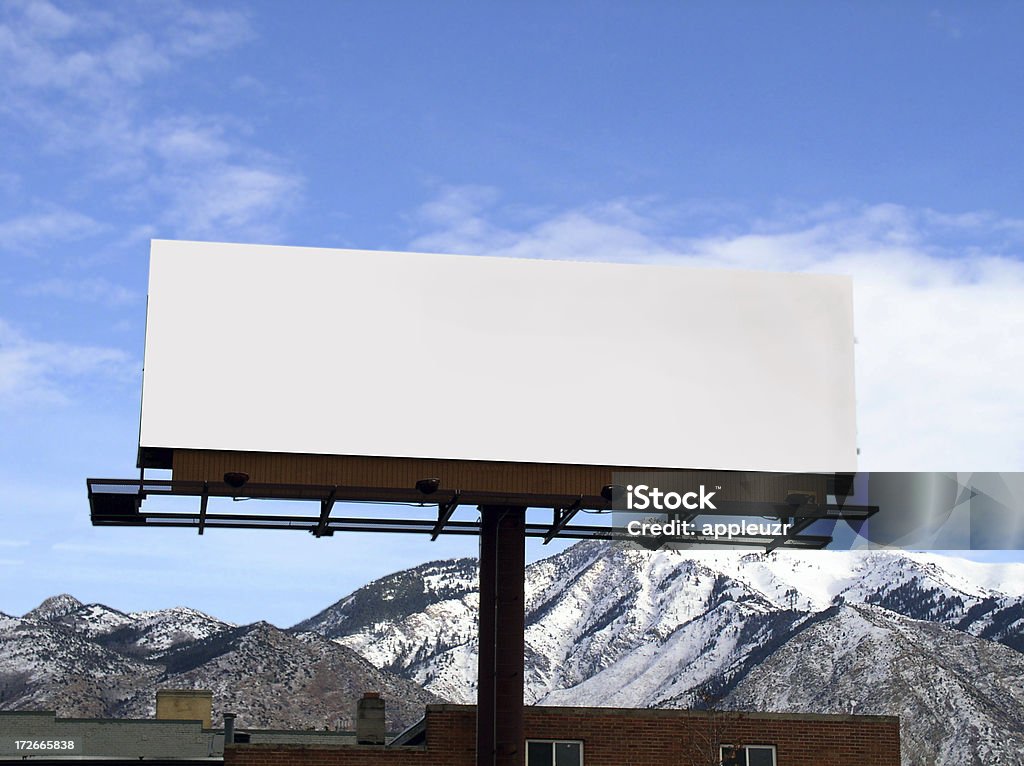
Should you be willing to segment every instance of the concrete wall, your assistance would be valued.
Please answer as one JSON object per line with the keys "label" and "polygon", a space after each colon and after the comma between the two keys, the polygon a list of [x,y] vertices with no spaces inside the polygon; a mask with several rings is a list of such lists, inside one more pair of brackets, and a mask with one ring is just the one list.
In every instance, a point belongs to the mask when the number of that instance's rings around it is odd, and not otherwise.
{"label": "concrete wall", "polygon": [[[53,711],[2,711],[0,715],[0,760],[19,759],[25,756],[127,758],[221,758],[223,751],[223,733],[219,730],[205,729],[198,721],[58,718]],[[251,730],[239,727],[235,731],[248,733],[253,743],[292,743],[334,745],[356,743],[353,732]],[[15,744],[19,741],[74,742],[74,748],[19,750]]]}
{"label": "concrete wall", "polygon": [[[213,749],[213,732],[205,731],[199,721],[175,721],[99,719],[60,719],[52,712],[0,712],[0,758],[31,756],[179,757],[199,758],[221,754]],[[69,749],[18,750],[15,743],[19,740],[74,742],[75,748]]]}

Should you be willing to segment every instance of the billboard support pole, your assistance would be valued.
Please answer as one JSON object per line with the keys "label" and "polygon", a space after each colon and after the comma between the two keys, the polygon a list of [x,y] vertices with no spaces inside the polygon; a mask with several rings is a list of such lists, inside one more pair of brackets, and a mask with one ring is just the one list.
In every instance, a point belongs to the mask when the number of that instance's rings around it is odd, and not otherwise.
{"label": "billboard support pole", "polygon": [[479,643],[477,710],[477,766],[521,766],[525,763],[523,718],[525,626],[524,600],[525,580],[525,507],[488,505],[481,506]]}

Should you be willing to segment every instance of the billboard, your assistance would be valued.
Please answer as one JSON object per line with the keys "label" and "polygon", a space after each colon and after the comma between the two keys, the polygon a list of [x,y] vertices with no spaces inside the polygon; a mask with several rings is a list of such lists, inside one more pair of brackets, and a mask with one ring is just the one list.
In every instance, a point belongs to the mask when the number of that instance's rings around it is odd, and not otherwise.
{"label": "billboard", "polygon": [[692,269],[681,267],[154,240],[151,255],[140,444],[143,448],[423,458],[662,468],[828,472],[854,470],[856,450],[851,280],[842,276]]}

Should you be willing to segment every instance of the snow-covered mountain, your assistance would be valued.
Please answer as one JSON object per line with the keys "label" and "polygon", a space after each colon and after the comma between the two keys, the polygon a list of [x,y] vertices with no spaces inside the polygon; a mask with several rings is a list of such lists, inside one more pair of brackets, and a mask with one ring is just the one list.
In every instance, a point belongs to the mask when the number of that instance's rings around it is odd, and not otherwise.
{"label": "snow-covered mountain", "polygon": [[67,594],[49,598],[22,618],[0,616],[0,710],[51,709],[63,716],[114,717],[152,717],[157,688],[208,688],[214,691],[214,716],[217,721],[225,710],[239,714],[239,726],[307,729],[351,725],[355,701],[366,691],[379,691],[389,699],[388,716],[392,729],[402,728],[421,718],[425,704],[442,701],[412,682],[376,668],[352,650],[313,634],[294,635],[262,622],[240,627],[184,607],[152,612],[124,613],[99,604],[82,604]]}
{"label": "snow-covered mountain", "polygon": [[175,646],[209,638],[229,630],[235,626],[190,608],[180,607],[156,611],[125,613],[100,604],[83,604],[70,595],[62,594],[47,599],[24,617],[67,628],[78,635],[95,641],[103,646],[135,656],[155,659]]}
{"label": "snow-covered mountain", "polygon": [[[347,637],[340,643],[358,652],[373,664],[425,685],[428,677],[431,690],[440,697],[455,701],[469,702],[475,686],[475,658],[468,665],[469,649],[475,645],[478,612],[477,563],[475,559],[465,558],[447,561],[432,562],[379,579],[358,590],[317,615],[292,627],[293,632],[309,632],[329,638]],[[464,662],[452,666],[453,660]]]}
{"label": "snow-covered mountain", "polygon": [[[873,713],[904,714],[904,705],[915,713],[903,718],[909,744],[934,735],[944,741],[982,742],[964,734],[961,727],[989,727],[993,741],[1015,742],[1010,734],[1021,720],[979,703],[985,714],[971,717],[969,706],[935,708],[913,702],[912,696],[931,684],[930,674],[998,656],[1019,658],[1024,641],[1024,565],[986,565],[935,555],[894,552],[796,552],[754,553],[633,550],[601,542],[588,541],[527,569],[527,699],[540,704],[642,707],[743,706],[758,668],[772,667],[783,648],[798,646],[823,623],[853,614],[886,616],[877,629],[898,624],[915,635],[942,628],[945,648],[963,655],[935,665],[942,656],[919,640],[915,677],[871,708]],[[441,696],[464,702],[474,701],[476,666],[475,621],[478,606],[471,560],[427,564],[374,582],[294,628],[327,636]],[[850,678],[868,677],[881,659],[868,652],[866,644],[849,655]],[[1017,664],[1009,664],[1006,673],[989,676],[994,689],[1024,682]],[[848,711],[848,694],[824,707],[811,695],[802,709]],[[775,702],[770,696],[757,698],[759,709],[785,709],[799,701],[788,698]],[[927,716],[949,723],[944,735],[922,725]],[[367,618],[369,604],[385,601],[389,605],[379,619]],[[936,763],[959,764],[951,744]],[[828,696],[832,687],[825,683],[815,691]],[[447,581],[442,572],[458,573]]]}
{"label": "snow-covered mountain", "polygon": [[48,600],[33,613],[43,615],[42,619],[28,615],[24,618],[7,617],[0,619],[0,709],[55,709],[69,715],[93,717],[118,714],[124,701],[139,688],[154,685],[161,674],[161,669],[130,656],[106,648],[90,639],[87,634],[63,627],[46,619]]}
{"label": "snow-covered mountain", "polygon": [[[527,698],[539,704],[689,707],[901,715],[905,765],[1024,764],[1024,565],[979,564],[943,556],[907,553],[646,551],[586,541],[527,568]],[[215,712],[238,711],[241,726],[321,727],[351,715],[352,702],[365,690],[380,690],[388,699],[392,727],[414,721],[429,701],[474,702],[476,677],[477,565],[473,558],[432,562],[376,580],[286,632],[265,623],[238,627],[187,608],[131,614],[59,595],[21,618],[0,615],[0,709],[51,708],[63,715],[149,716],[157,687],[198,686],[215,690]]]}
{"label": "snow-covered mountain", "polygon": [[747,674],[726,699],[725,706],[734,709],[867,714],[892,714],[896,709],[902,719],[903,766],[954,764],[958,766],[1018,766],[1024,759],[1024,655],[999,644],[977,638],[939,624],[907,619],[879,607],[846,605],[834,607]]}
{"label": "snow-covered mountain", "polygon": [[[1024,634],[1024,564],[986,565],[936,555],[895,552],[796,552],[754,553],[633,550],[601,542],[587,542],[527,567],[527,613],[528,697],[534,702],[560,704],[582,691],[591,705],[695,704],[709,692],[720,692],[751,656],[776,648],[812,617],[837,603],[872,604],[913,619],[939,622],[966,633],[1019,648]],[[293,628],[335,639],[379,665],[399,673],[450,699],[471,702],[475,692],[475,622],[478,609],[474,559],[429,563],[375,581]],[[688,669],[685,674],[663,672],[666,662]],[[642,660],[651,651],[651,663]]]}

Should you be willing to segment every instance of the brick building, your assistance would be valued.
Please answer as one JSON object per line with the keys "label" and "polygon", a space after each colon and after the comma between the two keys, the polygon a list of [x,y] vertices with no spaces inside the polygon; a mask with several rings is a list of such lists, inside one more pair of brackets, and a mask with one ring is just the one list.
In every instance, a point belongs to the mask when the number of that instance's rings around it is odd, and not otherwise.
{"label": "brick building", "polygon": [[[897,717],[759,713],[739,713],[638,709],[542,707],[525,708],[526,766],[709,766],[722,764],[741,766],[900,766],[899,721]],[[224,766],[475,766],[476,712],[472,705],[429,705],[423,720],[385,745],[238,744],[224,748]]]}

